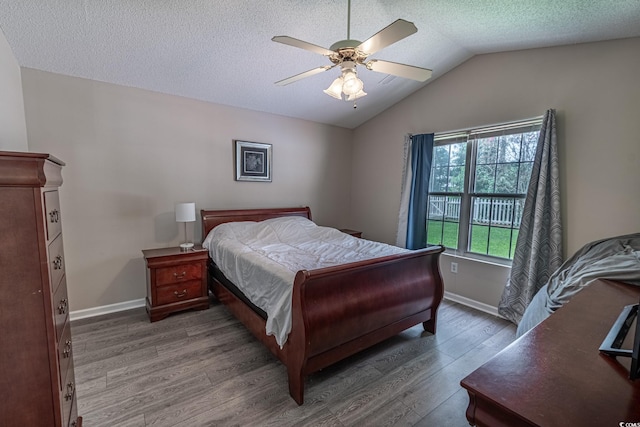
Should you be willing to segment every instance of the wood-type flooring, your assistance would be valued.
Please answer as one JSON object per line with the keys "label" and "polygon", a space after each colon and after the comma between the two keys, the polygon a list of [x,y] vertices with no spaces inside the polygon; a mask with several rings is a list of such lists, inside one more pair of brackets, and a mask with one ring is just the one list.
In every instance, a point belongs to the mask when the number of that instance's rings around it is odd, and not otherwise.
{"label": "wood-type flooring", "polygon": [[438,329],[435,335],[424,332],[420,324],[386,341],[308,377],[306,381],[304,405],[299,406],[289,397],[286,368],[221,305],[213,299],[209,310],[178,313],[151,324],[143,308],[72,322],[78,410],[86,427],[169,426],[173,427],[224,426],[469,426],[464,414],[469,400],[459,381],[515,340],[515,327],[506,321],[455,303],[443,301],[438,316]]}

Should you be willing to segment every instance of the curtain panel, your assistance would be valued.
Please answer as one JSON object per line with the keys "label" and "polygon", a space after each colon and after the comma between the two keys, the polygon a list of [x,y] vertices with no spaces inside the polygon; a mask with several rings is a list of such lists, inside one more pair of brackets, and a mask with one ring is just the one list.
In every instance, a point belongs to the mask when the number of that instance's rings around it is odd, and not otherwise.
{"label": "curtain panel", "polygon": [[503,292],[498,308],[499,314],[516,324],[520,322],[525,310],[539,289],[545,285],[551,276],[562,265],[562,230],[560,206],[559,162],[557,150],[555,111],[551,109],[545,113],[539,137],[530,181],[526,197],[509,280]]}
{"label": "curtain panel", "polygon": [[427,247],[427,236],[426,232],[428,195],[434,140],[434,133],[428,134],[413,135],[405,139],[405,148],[401,202],[399,217],[397,241],[398,245],[410,249],[419,249]]}

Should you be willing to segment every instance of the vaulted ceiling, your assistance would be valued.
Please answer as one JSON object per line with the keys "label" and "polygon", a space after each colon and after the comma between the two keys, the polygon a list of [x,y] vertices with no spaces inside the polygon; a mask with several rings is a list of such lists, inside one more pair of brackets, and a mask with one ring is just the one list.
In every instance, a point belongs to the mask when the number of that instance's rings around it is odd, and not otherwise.
{"label": "vaulted ceiling", "polygon": [[350,128],[356,127],[473,56],[479,54],[640,36],[640,0],[351,0],[351,38],[363,41],[399,18],[414,22],[419,32],[385,48],[370,57],[433,69],[433,78],[422,83],[358,68],[368,96],[359,100],[355,110],[352,103],[337,100],[322,93],[340,73],[337,67],[286,86],[276,86],[274,82],[317,67],[331,64],[327,58],[311,52],[271,41],[272,36],[285,35],[327,48],[337,41],[347,38],[347,0],[0,0],[0,25],[20,66],[177,95],[215,103],[272,113]]}

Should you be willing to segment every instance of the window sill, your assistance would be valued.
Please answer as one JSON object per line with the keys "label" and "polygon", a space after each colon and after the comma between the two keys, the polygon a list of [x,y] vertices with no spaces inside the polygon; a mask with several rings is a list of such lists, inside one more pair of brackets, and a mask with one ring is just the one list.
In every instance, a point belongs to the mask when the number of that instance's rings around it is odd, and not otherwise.
{"label": "window sill", "polygon": [[477,255],[469,254],[465,254],[463,255],[454,250],[446,249],[443,255],[454,258],[456,258],[484,264],[507,268],[510,269],[512,264],[512,260],[504,260],[494,259]]}

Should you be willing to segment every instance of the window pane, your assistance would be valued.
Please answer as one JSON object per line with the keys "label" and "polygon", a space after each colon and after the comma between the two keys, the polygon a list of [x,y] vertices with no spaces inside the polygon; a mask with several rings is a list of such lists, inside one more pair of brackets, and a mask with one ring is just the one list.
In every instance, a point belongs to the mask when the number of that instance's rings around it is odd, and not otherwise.
{"label": "window pane", "polygon": [[511,249],[509,257],[511,259],[513,259],[519,231],[518,229],[514,229],[512,235],[512,240]]}
{"label": "window pane", "polygon": [[450,164],[453,165],[464,166],[466,162],[466,149],[467,145],[465,141],[464,143],[458,143],[449,145],[450,149]]}
{"label": "window pane", "polygon": [[524,206],[525,200],[523,199],[515,199],[514,216],[514,225],[513,223],[514,228],[519,229],[521,223]]}
{"label": "window pane", "polygon": [[464,192],[464,182],[465,166],[455,166],[450,168],[449,183],[448,187],[446,191],[451,192]]}
{"label": "window pane", "polygon": [[511,228],[495,227],[491,227],[489,233],[489,244],[488,255],[493,256],[504,258],[509,258],[511,247]]}
{"label": "window pane", "polygon": [[438,245],[442,244],[443,221],[429,220],[427,227],[427,245]]}
{"label": "window pane", "polygon": [[519,167],[519,163],[509,163],[505,164],[500,164],[496,165],[496,180],[495,193],[515,193],[517,189]]}
{"label": "window pane", "polygon": [[517,193],[525,194],[527,193],[528,185],[529,184],[532,171],[533,163],[526,162],[528,163],[520,163],[520,172],[518,182]]}
{"label": "window pane", "polygon": [[444,167],[448,166],[449,162],[449,150],[447,146],[435,146],[433,154],[432,165],[434,167]]}
{"label": "window pane", "polygon": [[517,231],[521,220],[523,199],[497,197],[493,198],[487,197],[472,197],[472,215],[471,238],[469,251],[480,254],[504,258],[512,258],[515,244],[513,233]]}
{"label": "window pane", "polygon": [[446,196],[429,196],[428,201],[428,209],[427,214],[429,219],[433,219],[440,220],[444,219],[445,210],[446,202]]}
{"label": "window pane", "polygon": [[459,222],[460,214],[460,206],[461,198],[457,196],[450,197],[446,196],[429,196],[429,202],[427,232],[427,244],[441,244],[447,247],[456,249],[458,245]]}
{"label": "window pane", "polygon": [[443,238],[442,245],[448,248],[456,249],[458,245],[458,240],[459,222],[452,222],[446,221],[445,223],[444,221]]}
{"label": "window pane", "polygon": [[498,142],[496,138],[486,138],[477,140],[477,164],[487,164],[496,163],[497,158],[497,154]]}
{"label": "window pane", "polygon": [[434,147],[430,181],[429,188],[429,192],[460,192],[464,191],[464,179],[466,159],[467,142],[458,143]]}
{"label": "window pane", "polygon": [[535,152],[537,147],[537,143],[539,135],[539,132],[530,132],[523,134],[523,140],[521,156],[521,161],[533,161],[535,157]]}
{"label": "window pane", "polygon": [[489,165],[480,165],[476,167],[474,190],[477,193],[493,193],[495,189],[495,177],[496,167],[494,163]]}
{"label": "window pane", "polygon": [[521,144],[522,134],[517,134],[515,135],[509,135],[503,136],[499,138],[498,157],[498,163],[505,163],[518,162],[520,157]]}
{"label": "window pane", "polygon": [[436,167],[432,167],[430,180],[429,187],[430,187],[429,192],[442,192],[446,191],[447,187],[448,179],[448,167],[444,166],[438,166]]}
{"label": "window pane", "polygon": [[474,253],[483,254],[487,254],[488,248],[488,239],[489,227],[481,225],[472,225],[471,230],[471,235],[469,251]]}

